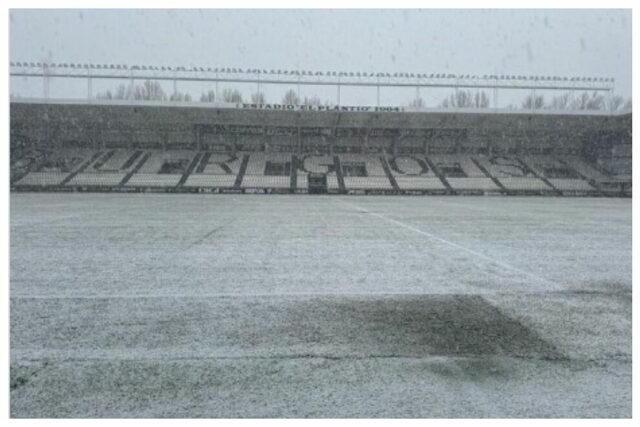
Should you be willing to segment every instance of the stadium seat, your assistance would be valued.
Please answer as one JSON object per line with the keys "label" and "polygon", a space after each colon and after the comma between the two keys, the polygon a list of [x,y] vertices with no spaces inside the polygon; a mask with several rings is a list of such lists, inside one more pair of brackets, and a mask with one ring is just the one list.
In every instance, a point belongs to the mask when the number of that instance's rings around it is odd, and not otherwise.
{"label": "stadium seat", "polygon": [[[372,154],[350,154],[349,153],[339,155],[340,162],[342,166],[344,179],[345,189],[347,190],[392,190],[393,187],[384,169],[380,155]],[[345,170],[353,169],[354,172],[358,172],[357,167],[364,167],[364,176],[352,176],[345,174]]]}
{"label": "stadium seat", "polygon": [[[246,189],[287,189],[291,187],[291,171],[292,157],[291,153],[267,152],[251,152],[253,153],[243,152],[242,155],[249,155],[249,158],[244,175],[240,184],[241,188]],[[276,175],[271,175],[267,169],[268,164],[279,166],[278,171],[272,173],[279,173]]]}
{"label": "stadium seat", "polygon": [[498,192],[500,189],[493,180],[486,175],[472,160],[472,155],[466,154],[437,154],[428,156],[431,161],[441,172],[453,190],[462,191]]}
{"label": "stadium seat", "polygon": [[190,174],[183,186],[188,187],[215,188],[230,188],[234,187],[240,168],[242,155],[221,154],[217,153],[211,155],[204,159],[207,163],[202,163],[202,172],[195,171]]}
{"label": "stadium seat", "polygon": [[518,158],[511,156],[493,156],[491,157],[480,155],[472,157],[508,190],[515,191],[532,191],[536,192],[545,191],[553,191],[553,189],[527,169],[527,165],[523,165]]}

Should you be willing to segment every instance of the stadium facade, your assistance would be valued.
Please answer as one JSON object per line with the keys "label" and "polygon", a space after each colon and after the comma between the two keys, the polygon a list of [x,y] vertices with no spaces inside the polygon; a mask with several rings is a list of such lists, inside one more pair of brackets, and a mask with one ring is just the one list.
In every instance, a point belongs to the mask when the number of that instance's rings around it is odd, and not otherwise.
{"label": "stadium facade", "polygon": [[170,103],[111,101],[16,100],[10,105],[11,189],[17,191],[231,192],[373,194],[466,194],[631,196],[631,113],[480,110],[421,110],[375,107],[369,109],[342,107],[305,108],[268,104]]}

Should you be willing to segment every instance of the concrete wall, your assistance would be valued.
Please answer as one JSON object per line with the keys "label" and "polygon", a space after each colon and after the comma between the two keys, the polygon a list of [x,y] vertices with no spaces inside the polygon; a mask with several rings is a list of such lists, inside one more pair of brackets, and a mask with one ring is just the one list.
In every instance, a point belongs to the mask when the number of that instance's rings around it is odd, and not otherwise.
{"label": "concrete wall", "polygon": [[[50,149],[75,142],[87,146],[99,148],[110,146],[150,146],[200,148],[203,142],[229,145],[233,147],[248,141],[263,141],[270,147],[281,144],[297,151],[308,145],[315,147],[367,147],[372,150],[383,148],[392,151],[405,147],[414,147],[427,152],[483,151],[538,152],[544,150],[552,152],[596,152],[618,140],[631,144],[631,114],[618,115],[578,114],[529,114],[521,112],[501,113],[479,112],[387,112],[383,113],[361,112],[278,111],[182,106],[133,105],[12,102],[10,106],[10,120],[12,143],[19,139],[46,149]],[[335,137],[336,129],[351,129],[348,136]],[[424,129],[420,135],[405,135],[416,129]]]}

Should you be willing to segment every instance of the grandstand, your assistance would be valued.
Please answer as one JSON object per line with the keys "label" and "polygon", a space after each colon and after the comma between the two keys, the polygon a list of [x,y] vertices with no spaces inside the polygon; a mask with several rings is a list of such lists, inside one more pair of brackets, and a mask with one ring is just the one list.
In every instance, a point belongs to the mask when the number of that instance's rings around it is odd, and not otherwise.
{"label": "grandstand", "polygon": [[202,107],[107,101],[91,103],[27,100],[11,103],[11,189],[18,191],[103,191],[230,192],[367,194],[463,194],[631,196],[631,114],[579,114],[537,113],[533,115],[501,111],[453,112],[444,110],[419,112],[319,111],[295,110],[264,111],[251,105],[237,105]]}

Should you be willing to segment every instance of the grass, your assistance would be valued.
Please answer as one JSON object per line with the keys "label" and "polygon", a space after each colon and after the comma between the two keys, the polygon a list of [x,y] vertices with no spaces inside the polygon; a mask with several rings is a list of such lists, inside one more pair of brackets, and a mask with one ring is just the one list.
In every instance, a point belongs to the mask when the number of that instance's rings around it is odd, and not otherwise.
{"label": "grass", "polygon": [[359,197],[285,195],[11,194],[11,412],[14,417],[53,416],[146,416],[227,417],[271,416],[514,417],[626,417],[631,415],[631,199],[524,197]]}

